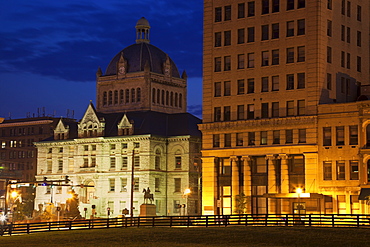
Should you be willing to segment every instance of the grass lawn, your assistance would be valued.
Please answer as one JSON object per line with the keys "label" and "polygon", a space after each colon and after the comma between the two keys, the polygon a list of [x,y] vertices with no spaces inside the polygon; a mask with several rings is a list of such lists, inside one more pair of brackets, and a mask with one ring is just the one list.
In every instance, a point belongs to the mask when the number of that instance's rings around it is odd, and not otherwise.
{"label": "grass lawn", "polygon": [[161,247],[174,246],[233,246],[321,246],[353,246],[370,246],[370,229],[344,228],[323,228],[295,227],[253,227],[232,226],[228,227],[211,227],[207,228],[201,227],[191,227],[189,228],[183,227],[127,228],[117,228],[85,230],[59,231],[40,233],[34,233],[29,235],[11,236],[6,236],[0,237],[0,246],[5,247],[10,246],[14,247],[21,246],[43,246],[47,247],[58,246],[78,247],[87,246],[102,246],[106,247],[111,246],[157,246]]}

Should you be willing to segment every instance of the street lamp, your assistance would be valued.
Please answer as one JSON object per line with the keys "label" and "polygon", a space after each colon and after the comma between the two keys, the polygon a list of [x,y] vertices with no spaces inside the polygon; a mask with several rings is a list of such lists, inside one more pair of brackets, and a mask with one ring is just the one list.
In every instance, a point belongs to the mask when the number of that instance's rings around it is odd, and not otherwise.
{"label": "street lamp", "polygon": [[297,207],[299,218],[299,222],[301,219],[300,215],[301,211],[301,208],[300,199],[302,192],[302,188],[298,188],[297,187],[296,192],[298,196],[298,203]]}
{"label": "street lamp", "polygon": [[188,188],[186,188],[183,193],[183,198],[187,199],[186,200],[186,202],[184,206],[184,215],[187,215],[187,209],[186,209],[188,202],[188,196],[191,192],[192,191]]}

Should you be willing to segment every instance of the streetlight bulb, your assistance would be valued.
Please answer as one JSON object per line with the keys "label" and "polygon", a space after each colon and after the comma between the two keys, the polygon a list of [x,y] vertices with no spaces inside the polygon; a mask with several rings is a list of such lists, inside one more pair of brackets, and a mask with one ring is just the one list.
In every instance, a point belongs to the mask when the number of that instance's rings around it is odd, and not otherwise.
{"label": "streetlight bulb", "polygon": [[301,194],[302,192],[302,188],[297,188],[296,191],[297,194]]}
{"label": "streetlight bulb", "polygon": [[184,190],[184,195],[187,195],[191,193],[191,190],[188,188]]}
{"label": "streetlight bulb", "polygon": [[12,191],[11,193],[11,197],[14,198],[15,198],[19,195],[18,194],[16,191]]}

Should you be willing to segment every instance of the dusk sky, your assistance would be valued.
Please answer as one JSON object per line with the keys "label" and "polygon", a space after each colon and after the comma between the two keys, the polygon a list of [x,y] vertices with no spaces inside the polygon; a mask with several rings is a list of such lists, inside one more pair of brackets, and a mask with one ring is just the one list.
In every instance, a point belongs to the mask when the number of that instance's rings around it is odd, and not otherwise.
{"label": "dusk sky", "polygon": [[65,0],[61,1],[41,0],[14,0],[12,1],[1,1],[0,20],[1,24],[0,35],[0,117],[23,118],[28,115],[37,117],[39,108],[39,113],[56,117],[67,116],[67,110],[74,111],[74,118],[81,119],[88,105],[90,100],[95,101],[96,72],[99,66],[104,72],[110,61],[119,51],[135,42],[135,24],[141,17],[145,17],[151,24],[150,43],[163,50],[173,59],[181,73],[186,70],[188,77],[188,111],[201,118],[202,88],[202,31],[203,1],[199,0],[176,1],[172,0],[103,0]]}

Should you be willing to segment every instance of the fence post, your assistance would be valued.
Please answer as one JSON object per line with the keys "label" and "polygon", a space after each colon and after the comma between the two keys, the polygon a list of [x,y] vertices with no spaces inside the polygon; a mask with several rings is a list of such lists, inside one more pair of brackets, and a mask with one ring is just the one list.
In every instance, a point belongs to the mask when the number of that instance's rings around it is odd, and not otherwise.
{"label": "fence post", "polygon": [[248,224],[248,215],[246,213],[245,218],[245,226],[249,225]]}
{"label": "fence post", "polygon": [[332,216],[332,227],[335,227],[335,222],[334,213]]}
{"label": "fence post", "polygon": [[311,226],[311,214],[309,214],[309,226]]}
{"label": "fence post", "polygon": [[49,223],[49,231],[51,231],[51,222],[47,222]]}
{"label": "fence post", "polygon": [[208,215],[206,215],[206,227],[208,227]]}
{"label": "fence post", "polygon": [[137,227],[140,227],[140,217],[137,217]]}
{"label": "fence post", "polygon": [[31,224],[27,223],[27,234],[31,233],[30,232],[30,225]]}
{"label": "fence post", "polygon": [[357,216],[357,227],[361,226],[360,225],[360,219],[358,214]]}
{"label": "fence post", "polygon": [[288,219],[289,215],[286,215],[285,220],[285,226],[288,226],[289,224]]}
{"label": "fence post", "polygon": [[152,217],[152,227],[156,226],[155,225],[155,217]]}
{"label": "fence post", "polygon": [[170,227],[172,227],[172,216],[168,216],[170,217]]}
{"label": "fence post", "polygon": [[72,221],[69,221],[69,230],[73,229],[72,228]]}
{"label": "fence post", "polygon": [[266,214],[265,217],[265,226],[268,226],[268,214]]}
{"label": "fence post", "polygon": [[110,224],[109,218],[107,218],[107,228],[109,228],[109,222]]}

